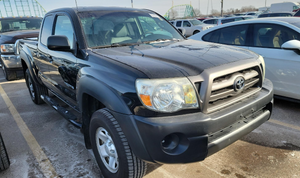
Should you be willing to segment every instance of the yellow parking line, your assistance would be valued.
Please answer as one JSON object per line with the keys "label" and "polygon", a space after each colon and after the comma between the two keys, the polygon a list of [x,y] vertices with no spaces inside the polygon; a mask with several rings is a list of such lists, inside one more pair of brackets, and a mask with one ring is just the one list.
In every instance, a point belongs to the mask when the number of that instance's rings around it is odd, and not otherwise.
{"label": "yellow parking line", "polygon": [[56,172],[48,158],[43,151],[35,138],[25,123],[16,109],[7,95],[3,89],[1,85],[0,86],[0,93],[14,119],[18,126],[28,145],[32,151],[45,177],[50,178],[58,177]]}
{"label": "yellow parking line", "polygon": [[274,120],[270,119],[272,120],[269,120],[269,122],[279,125],[294,129],[300,131],[300,127],[298,126],[293,125],[281,122],[273,119]]}

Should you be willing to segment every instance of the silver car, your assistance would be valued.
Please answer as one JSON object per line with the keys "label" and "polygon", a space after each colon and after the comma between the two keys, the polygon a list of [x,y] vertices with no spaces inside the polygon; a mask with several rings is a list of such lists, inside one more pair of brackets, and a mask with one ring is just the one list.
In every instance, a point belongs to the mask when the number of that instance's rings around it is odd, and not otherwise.
{"label": "silver car", "polygon": [[172,24],[182,33],[187,36],[190,36],[200,32],[208,29],[212,27],[214,27],[214,25],[209,25],[205,24],[202,22],[196,19],[178,19],[171,22],[173,22]]}

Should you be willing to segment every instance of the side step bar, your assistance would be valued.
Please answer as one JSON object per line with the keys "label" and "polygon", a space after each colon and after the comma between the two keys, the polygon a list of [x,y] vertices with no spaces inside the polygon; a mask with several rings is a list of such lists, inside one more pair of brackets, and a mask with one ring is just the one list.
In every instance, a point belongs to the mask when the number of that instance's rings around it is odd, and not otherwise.
{"label": "side step bar", "polygon": [[66,119],[75,126],[79,128],[83,127],[82,126],[82,124],[81,124],[77,122],[76,123],[77,118],[74,114],[68,111],[68,110],[61,106],[54,100],[48,96],[44,95],[42,95],[40,96],[43,101],[44,101],[54,109]]}

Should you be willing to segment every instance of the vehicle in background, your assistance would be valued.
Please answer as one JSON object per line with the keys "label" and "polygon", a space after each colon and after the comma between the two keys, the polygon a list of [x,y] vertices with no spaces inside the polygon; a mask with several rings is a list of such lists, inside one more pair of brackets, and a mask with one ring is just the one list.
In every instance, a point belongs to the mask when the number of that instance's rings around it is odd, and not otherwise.
{"label": "vehicle in background", "polygon": [[20,57],[19,59],[19,55],[15,55],[15,44],[18,39],[37,39],[39,34],[39,29],[43,18],[35,17],[13,17],[9,18],[0,18],[0,33],[1,57],[0,61],[3,72],[6,80],[12,80],[24,77]]}
{"label": "vehicle in background", "polygon": [[196,19],[176,19],[178,20],[174,20],[175,27],[182,33],[187,36],[190,36],[200,32],[208,29],[214,27],[214,25],[209,25],[205,24],[200,21]]}
{"label": "vehicle in background", "polygon": [[[80,128],[84,136],[86,149],[93,149],[94,155],[104,177],[109,178],[140,178],[145,175],[147,167],[145,162],[160,163],[187,163],[200,161],[226,147],[258,127],[270,118],[273,106],[273,87],[271,82],[264,77],[264,58],[248,50],[222,45],[201,42],[184,38],[175,27],[171,25],[160,15],[150,10],[142,9],[110,7],[78,7],[56,9],[49,12],[45,15],[38,41],[20,40],[19,49],[30,98],[36,104],[47,103],[71,123]],[[141,21],[152,27],[156,31],[149,31],[147,25],[141,25]]]}
{"label": "vehicle in background", "polygon": [[248,12],[244,14],[247,16],[252,16],[256,17],[260,15],[261,14],[263,13],[258,11],[254,11],[252,12]]}
{"label": "vehicle in background", "polygon": [[201,22],[209,18],[197,18],[197,20],[201,21]]}
{"label": "vehicle in background", "polygon": [[234,17],[219,18],[204,20],[203,23],[208,24],[216,25],[220,25],[228,23],[237,21],[246,20],[252,19],[255,17],[249,16],[232,16]]}
{"label": "vehicle in background", "polygon": [[236,16],[245,16],[247,14],[243,13],[237,13],[232,15]]}
{"label": "vehicle in background", "polygon": [[1,172],[9,168],[10,164],[10,162],[7,152],[3,139],[1,133],[0,134],[0,172]]}
{"label": "vehicle in background", "polygon": [[300,100],[300,55],[300,33],[300,19],[292,17],[279,17],[277,18],[272,18],[264,19],[264,18],[238,22],[222,25],[195,35],[189,38],[191,39],[236,46],[248,49],[261,55],[264,57],[266,65],[266,77],[272,81],[274,85],[275,95]]}
{"label": "vehicle in background", "polygon": [[259,15],[258,18],[274,17],[290,17],[294,16],[295,13],[291,12],[274,12],[274,13],[272,12],[270,13],[264,13]]}
{"label": "vehicle in background", "polygon": [[300,4],[296,2],[284,2],[280,3],[275,3],[271,4],[270,9],[271,12],[282,12],[284,11],[289,12],[293,12],[293,11],[298,9],[300,8]]}

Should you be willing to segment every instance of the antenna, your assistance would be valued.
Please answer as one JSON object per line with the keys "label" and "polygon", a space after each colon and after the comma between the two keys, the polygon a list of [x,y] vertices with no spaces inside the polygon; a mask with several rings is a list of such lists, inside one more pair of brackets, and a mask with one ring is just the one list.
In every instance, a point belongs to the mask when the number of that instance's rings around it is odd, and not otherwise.
{"label": "antenna", "polygon": [[75,0],[75,2],[77,10],[78,12],[78,7],[77,0]]}

